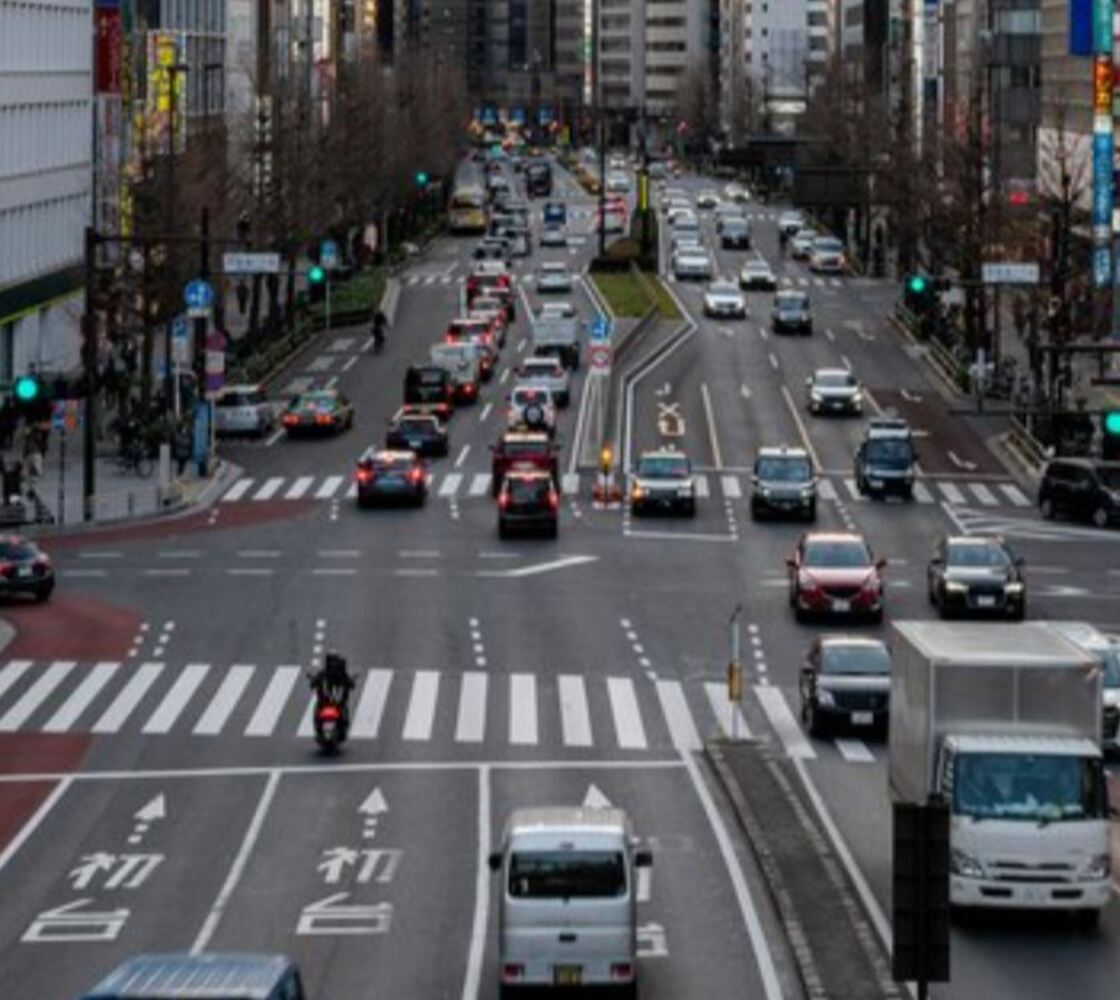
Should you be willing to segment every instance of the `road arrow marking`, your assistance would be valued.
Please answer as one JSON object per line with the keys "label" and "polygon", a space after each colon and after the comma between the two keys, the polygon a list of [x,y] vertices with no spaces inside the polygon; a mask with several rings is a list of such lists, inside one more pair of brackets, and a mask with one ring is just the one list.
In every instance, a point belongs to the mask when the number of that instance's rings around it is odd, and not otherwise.
{"label": "road arrow marking", "polygon": [[655,396],[662,397],[669,395],[671,392],[671,383],[666,382],[663,386],[655,391]]}
{"label": "road arrow marking", "polygon": [[740,385],[740,393],[743,399],[748,400],[752,398],[752,394],[751,391],[745,383]]}
{"label": "road arrow marking", "polygon": [[147,823],[157,820],[166,818],[166,805],[164,793],[160,793],[143,807],[135,813],[135,819]]}
{"label": "road arrow marking", "polygon": [[977,463],[969,461],[963,460],[956,455],[954,451],[950,450],[947,454],[951,461],[960,468],[964,469],[967,471],[974,471],[977,467]]}
{"label": "road arrow marking", "polygon": [[582,804],[584,808],[597,809],[611,808],[612,804],[608,798],[601,792],[595,784],[590,784],[586,793]]}
{"label": "road arrow marking", "polygon": [[368,816],[374,816],[386,812],[390,809],[378,785],[360,805],[358,808],[359,813]]}
{"label": "road arrow marking", "polygon": [[923,399],[921,395],[912,392],[905,388],[903,388],[899,391],[903,398],[912,403],[921,403]]}

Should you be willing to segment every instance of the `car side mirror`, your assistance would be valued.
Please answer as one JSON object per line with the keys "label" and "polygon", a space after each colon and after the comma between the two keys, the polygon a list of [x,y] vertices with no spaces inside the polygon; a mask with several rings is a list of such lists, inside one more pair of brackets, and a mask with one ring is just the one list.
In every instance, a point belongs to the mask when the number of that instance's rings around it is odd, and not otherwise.
{"label": "car side mirror", "polygon": [[880,558],[875,561],[875,568],[881,571],[886,568],[889,562],[884,558]]}
{"label": "car side mirror", "polygon": [[488,864],[491,871],[498,871],[501,869],[502,861],[502,853],[497,851],[489,854],[488,859]]}
{"label": "car side mirror", "polygon": [[651,851],[646,849],[635,852],[634,857],[634,866],[637,868],[647,868],[652,867],[653,861],[653,856]]}
{"label": "car side mirror", "polygon": [[1014,565],[1018,568],[1022,569],[1025,565],[1025,558],[1020,556],[1014,559]]}
{"label": "car side mirror", "polygon": [[787,568],[794,571],[797,567],[796,561],[792,558],[786,558],[786,564]]}

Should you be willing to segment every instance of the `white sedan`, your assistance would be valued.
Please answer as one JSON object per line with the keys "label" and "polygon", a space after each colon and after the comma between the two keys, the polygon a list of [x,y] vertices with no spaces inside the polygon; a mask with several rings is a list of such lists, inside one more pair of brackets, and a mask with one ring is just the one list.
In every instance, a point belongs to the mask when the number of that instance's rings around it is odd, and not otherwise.
{"label": "white sedan", "polygon": [[749,192],[745,186],[735,182],[731,182],[725,188],[724,192],[725,198],[729,201],[736,202],[742,204],[748,202],[750,197]]}
{"label": "white sedan", "polygon": [[707,252],[701,248],[689,248],[681,248],[673,257],[673,269],[675,276],[678,280],[694,279],[699,280],[710,280],[712,273],[712,264],[711,259]]}
{"label": "white sedan", "polygon": [[729,281],[715,281],[710,284],[704,296],[704,312],[706,316],[717,318],[732,318],[745,319],[747,315],[747,308],[745,298],[736,285]]}
{"label": "white sedan", "polygon": [[772,269],[766,260],[761,258],[756,258],[746,262],[740,273],[739,280],[740,287],[745,290],[759,289],[772,291],[777,289],[777,279]]}
{"label": "white sedan", "polygon": [[720,199],[718,193],[713,190],[704,190],[697,195],[696,202],[697,207],[701,209],[715,209],[720,203]]}
{"label": "white sedan", "polygon": [[566,264],[558,262],[545,262],[540,265],[536,278],[536,288],[539,293],[552,292],[571,292],[573,285],[573,279],[570,271]]}

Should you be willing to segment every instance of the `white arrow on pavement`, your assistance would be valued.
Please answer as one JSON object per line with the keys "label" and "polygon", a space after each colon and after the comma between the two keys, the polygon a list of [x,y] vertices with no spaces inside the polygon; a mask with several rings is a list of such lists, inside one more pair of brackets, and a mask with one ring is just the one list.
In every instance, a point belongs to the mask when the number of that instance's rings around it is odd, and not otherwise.
{"label": "white arrow on pavement", "polygon": [[160,820],[166,818],[166,805],[164,793],[160,793],[135,813],[134,818],[140,821],[149,823],[155,820]]}
{"label": "white arrow on pavement", "polygon": [[977,464],[974,462],[963,460],[956,455],[953,450],[948,451],[948,456],[952,462],[960,468],[970,471],[977,469]]}
{"label": "white arrow on pavement", "polygon": [[389,811],[388,805],[379,787],[375,787],[371,794],[358,806],[358,812],[368,816],[376,816],[382,813]]}
{"label": "white arrow on pavement", "polygon": [[905,388],[903,388],[899,391],[903,398],[912,403],[921,403],[924,397]]}
{"label": "white arrow on pavement", "polygon": [[609,808],[613,805],[608,798],[601,792],[595,784],[590,784],[586,793],[582,804],[584,808],[598,809]]}
{"label": "white arrow on pavement", "polygon": [[655,391],[655,395],[661,397],[671,394],[671,383],[666,382],[663,386]]}

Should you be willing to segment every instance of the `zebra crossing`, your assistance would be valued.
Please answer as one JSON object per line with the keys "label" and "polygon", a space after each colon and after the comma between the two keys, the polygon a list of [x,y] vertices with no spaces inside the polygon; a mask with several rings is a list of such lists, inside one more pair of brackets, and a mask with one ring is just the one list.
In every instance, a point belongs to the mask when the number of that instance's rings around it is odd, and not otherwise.
{"label": "zebra crossing", "polygon": [[[472,670],[456,673],[428,669],[398,670],[377,667],[359,671],[352,701],[351,739],[413,744],[431,742],[528,748],[555,743],[568,748],[638,751],[700,750],[704,739],[722,735],[749,736],[750,730],[739,709],[731,710],[722,683],[636,680],[626,676],[591,676],[575,673],[547,676],[525,671],[501,674]],[[307,737],[312,733],[312,700],[301,665],[212,664],[191,662],[177,669],[164,662],[102,662],[83,666],[73,661],[39,662],[13,659],[0,668],[0,733],[19,732],[218,736],[239,736],[249,740]]]}
{"label": "zebra crossing", "polygon": [[[342,474],[317,477],[309,475],[242,477],[230,484],[221,497],[223,503],[281,500],[330,500],[343,496],[356,499],[357,487]],[[944,502],[954,505],[977,504],[985,508],[1009,507],[1022,509],[1032,507],[1032,501],[1015,483],[1005,482],[963,481],[920,479],[914,483],[914,501],[920,505],[932,505]],[[428,473],[429,493],[443,500],[489,498],[492,480],[491,473],[469,473],[458,471]],[[714,474],[700,473],[695,476],[697,495],[702,500],[718,495],[731,500],[740,500],[750,493],[749,477],[726,473]],[[823,477],[818,485],[820,499],[828,501],[868,502],[859,492],[854,477]],[[594,481],[594,474],[567,473],[561,478],[562,493],[569,498],[589,493]]]}

